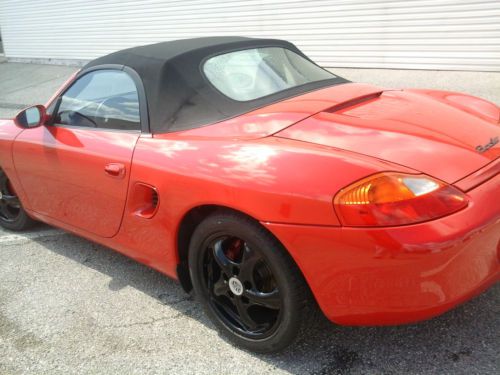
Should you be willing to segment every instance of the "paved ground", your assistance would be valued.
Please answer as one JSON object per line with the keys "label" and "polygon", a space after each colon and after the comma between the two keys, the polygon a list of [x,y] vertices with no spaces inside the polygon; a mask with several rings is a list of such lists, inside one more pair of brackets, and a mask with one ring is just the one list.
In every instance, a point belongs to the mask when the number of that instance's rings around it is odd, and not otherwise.
{"label": "paved ground", "polygon": [[40,104],[44,104],[69,76],[76,71],[75,67],[13,63],[12,63],[0,63],[0,118],[13,117],[21,109],[29,105]]}
{"label": "paved ground", "polygon": [[[500,105],[500,73],[490,72],[455,72],[377,69],[357,69],[335,68],[331,71],[353,81],[371,83],[390,88],[430,88],[463,92],[481,97]],[[21,109],[28,105],[43,104],[50,98],[55,90],[78,68],[66,66],[13,63],[0,63],[0,118],[12,117]]]}
{"label": "paved ground", "polygon": [[[323,321],[318,323],[308,338],[289,351],[279,355],[269,356],[255,355],[236,349],[220,338],[197,304],[186,295],[178,285],[151,270],[107,249],[61,231],[41,225],[28,232],[16,234],[0,230],[0,374],[39,373],[61,374],[84,373],[111,374],[115,373],[232,374],[290,373],[297,374],[417,374],[498,374],[500,367],[500,285],[472,301],[436,319],[411,326],[376,328],[360,328],[338,327]],[[74,68],[15,64],[0,64],[0,116],[9,116],[22,104],[43,103]],[[481,87],[475,88],[478,77],[465,91],[493,92],[492,99],[499,103],[498,74],[490,74]],[[375,71],[343,71],[346,77],[373,75],[371,82],[392,83],[392,75]],[[412,80],[421,77],[422,86],[430,86],[425,73],[414,72]],[[454,89],[456,82],[450,82],[442,89]]]}
{"label": "paved ground", "polygon": [[417,374],[496,374],[499,369],[500,286],[496,287],[474,300],[439,318],[412,326],[380,328],[360,328],[338,327],[322,321],[315,327],[309,338],[287,353],[273,356],[253,355],[234,348],[220,338],[197,304],[185,295],[178,285],[155,272],[116,253],[69,234],[40,225],[30,232],[19,235],[0,231],[0,374],[35,373],[67,374],[78,373],[124,373],[259,374],[264,373],[323,374]]}

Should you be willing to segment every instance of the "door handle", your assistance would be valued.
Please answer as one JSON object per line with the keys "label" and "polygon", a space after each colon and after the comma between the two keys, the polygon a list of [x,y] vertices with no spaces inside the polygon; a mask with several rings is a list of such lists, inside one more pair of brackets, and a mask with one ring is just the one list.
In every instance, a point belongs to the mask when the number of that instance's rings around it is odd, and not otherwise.
{"label": "door handle", "polygon": [[125,167],[123,164],[119,163],[108,163],[104,168],[105,173],[112,177],[123,178],[125,175]]}

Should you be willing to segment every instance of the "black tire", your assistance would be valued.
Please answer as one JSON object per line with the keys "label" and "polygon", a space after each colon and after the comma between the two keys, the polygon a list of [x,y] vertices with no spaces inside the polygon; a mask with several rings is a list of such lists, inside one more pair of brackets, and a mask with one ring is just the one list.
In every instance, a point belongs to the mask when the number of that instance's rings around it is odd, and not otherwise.
{"label": "black tire", "polygon": [[304,314],[313,304],[310,292],[302,275],[293,260],[276,238],[257,222],[241,214],[230,212],[217,212],[206,218],[196,229],[191,239],[189,251],[189,268],[194,291],[209,317],[224,336],[237,345],[252,352],[267,353],[276,352],[290,345],[304,329],[307,318]]}
{"label": "black tire", "polygon": [[36,222],[32,219],[31,219],[23,208],[19,199],[10,184],[7,176],[0,168],[0,226],[9,230],[16,231],[21,231],[29,228]]}

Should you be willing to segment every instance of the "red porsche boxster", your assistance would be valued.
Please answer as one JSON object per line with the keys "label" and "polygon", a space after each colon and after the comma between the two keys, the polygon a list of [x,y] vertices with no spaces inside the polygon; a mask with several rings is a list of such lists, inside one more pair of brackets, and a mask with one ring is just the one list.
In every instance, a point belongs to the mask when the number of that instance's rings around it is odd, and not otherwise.
{"label": "red porsche boxster", "polygon": [[307,324],[317,306],[333,322],[346,325],[392,325],[432,318],[467,300],[498,281],[500,273],[500,110],[497,105],[468,95],[443,91],[390,89],[350,82],[321,68],[288,41],[231,37],[215,37],[158,43],[124,50],[93,60],[67,81],[45,106],[39,105],[22,110],[14,120],[0,120],[0,224],[10,230],[23,230],[38,219],[114,249],[179,281],[188,293],[192,289],[215,325],[236,344],[256,352],[272,352],[286,347]]}

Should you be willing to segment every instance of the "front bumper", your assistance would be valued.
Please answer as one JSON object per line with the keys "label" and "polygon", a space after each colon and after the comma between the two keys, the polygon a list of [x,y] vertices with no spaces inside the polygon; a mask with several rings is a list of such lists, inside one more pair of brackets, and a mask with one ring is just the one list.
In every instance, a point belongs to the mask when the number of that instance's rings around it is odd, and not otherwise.
{"label": "front bumper", "polygon": [[338,324],[351,325],[387,325],[407,323],[427,319],[442,313],[478,294],[500,279],[500,174],[466,193],[471,201],[466,209],[449,216],[421,224],[397,227],[375,228],[319,227],[315,226],[263,223],[287,248],[303,273],[319,305],[327,317]]}

